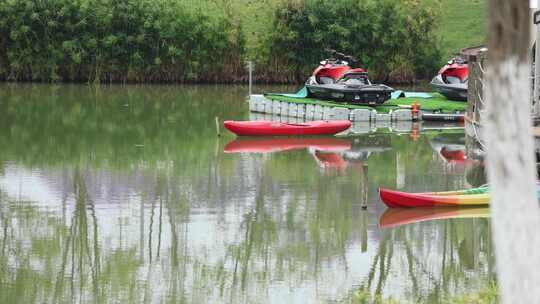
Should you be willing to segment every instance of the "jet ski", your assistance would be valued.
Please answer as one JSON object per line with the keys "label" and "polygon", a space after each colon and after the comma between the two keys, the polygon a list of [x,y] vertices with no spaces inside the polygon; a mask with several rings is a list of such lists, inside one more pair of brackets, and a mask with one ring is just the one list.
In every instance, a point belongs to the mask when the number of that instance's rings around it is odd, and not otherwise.
{"label": "jet ski", "polygon": [[467,94],[468,84],[468,65],[466,60],[458,56],[449,61],[438,73],[431,82],[431,86],[438,92],[450,100],[467,101],[468,93]]}
{"label": "jet ski", "polygon": [[348,62],[358,62],[353,57],[331,50],[332,57],[322,61],[313,74],[306,82],[306,87],[308,91],[308,97],[326,100],[366,105],[380,105],[391,98],[391,94],[394,90],[390,87],[380,84],[372,84],[369,79],[367,71],[362,68],[352,68]]}

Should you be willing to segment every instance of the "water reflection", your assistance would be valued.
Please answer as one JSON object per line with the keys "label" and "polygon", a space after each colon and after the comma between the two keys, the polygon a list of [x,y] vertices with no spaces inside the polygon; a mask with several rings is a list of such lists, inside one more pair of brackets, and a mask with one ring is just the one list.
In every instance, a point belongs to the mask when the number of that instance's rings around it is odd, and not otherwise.
{"label": "water reflection", "polygon": [[[401,289],[411,302],[439,302],[458,290],[469,290],[488,285],[495,280],[492,246],[489,234],[490,229],[488,219],[453,219],[402,226],[396,228],[383,230],[376,254],[373,259],[368,276],[364,278],[358,289],[369,293],[392,295],[396,289]],[[477,280],[480,272],[483,283]]]}
{"label": "water reflection", "polygon": [[320,151],[336,152],[339,151],[347,151],[351,149],[351,142],[346,139],[342,139],[334,137],[252,137],[254,138],[247,137],[245,138],[236,138],[227,144],[224,149],[224,153],[264,153],[281,152],[295,150],[301,150],[306,149]]}
{"label": "water reflection", "polygon": [[431,143],[441,137],[450,145],[463,135],[463,130],[419,128],[416,142],[408,131],[393,133],[387,129],[340,138],[302,139],[237,139],[225,133],[223,139],[215,136],[214,117],[246,119],[245,88],[150,86],[90,88],[83,86],[9,86],[0,89],[0,143],[3,148],[0,154],[0,303],[159,302],[222,302],[226,303],[347,301],[358,291],[417,302],[436,301],[479,288],[494,279],[488,218],[446,219],[416,223],[380,230],[379,218],[386,208],[378,201],[376,189],[381,186],[417,191],[432,191],[465,188],[473,184],[468,177],[476,164],[453,164],[445,161]]}
{"label": "water reflection", "polygon": [[489,207],[431,207],[429,208],[387,208],[380,218],[379,223],[382,228],[390,228],[413,223],[417,223],[425,221],[463,218],[490,218]]}

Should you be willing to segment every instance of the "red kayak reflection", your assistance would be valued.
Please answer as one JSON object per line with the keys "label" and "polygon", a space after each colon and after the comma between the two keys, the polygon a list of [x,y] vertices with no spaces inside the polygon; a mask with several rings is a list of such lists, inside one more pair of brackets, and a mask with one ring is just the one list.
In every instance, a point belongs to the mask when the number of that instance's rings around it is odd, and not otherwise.
{"label": "red kayak reflection", "polygon": [[472,207],[468,208],[464,207],[460,208],[448,207],[437,207],[435,208],[432,207],[428,208],[389,208],[383,213],[379,220],[379,224],[381,228],[390,228],[408,224],[426,221],[447,219],[470,218],[486,218],[490,217],[490,212],[488,207]]}
{"label": "red kayak reflection", "polygon": [[317,161],[321,167],[326,168],[330,168],[343,169],[347,167],[347,163],[339,154],[335,153],[326,153],[319,150],[317,150],[314,155],[317,160]]}
{"label": "red kayak reflection", "polygon": [[343,139],[328,137],[297,138],[291,137],[282,138],[276,137],[268,137],[266,138],[238,138],[228,143],[224,148],[224,153],[269,153],[294,150],[311,149],[318,151],[338,152],[350,150],[352,146],[350,141]]}
{"label": "red kayak reflection", "polygon": [[466,157],[465,150],[453,150],[449,148],[443,146],[439,152],[440,154],[446,162],[451,163],[466,163],[473,162],[473,160],[470,160]]}

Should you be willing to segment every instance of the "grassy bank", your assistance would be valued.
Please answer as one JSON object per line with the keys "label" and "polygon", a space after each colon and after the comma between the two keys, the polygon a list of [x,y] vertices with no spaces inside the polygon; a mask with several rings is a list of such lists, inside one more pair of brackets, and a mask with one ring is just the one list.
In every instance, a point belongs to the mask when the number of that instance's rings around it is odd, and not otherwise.
{"label": "grassy bank", "polygon": [[438,23],[437,34],[440,41],[442,60],[445,61],[462,48],[484,44],[487,42],[486,25],[487,0],[462,0],[458,1],[452,0],[424,0],[423,5],[430,6],[440,11]]}

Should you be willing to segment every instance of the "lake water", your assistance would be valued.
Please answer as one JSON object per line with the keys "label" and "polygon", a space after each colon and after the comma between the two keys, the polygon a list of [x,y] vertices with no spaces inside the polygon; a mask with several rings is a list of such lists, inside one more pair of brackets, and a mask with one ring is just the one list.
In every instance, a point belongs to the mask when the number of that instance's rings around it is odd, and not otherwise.
{"label": "lake water", "polygon": [[[250,119],[244,86],[107,86],[98,88],[82,85],[22,85],[4,84],[0,86],[0,303],[150,303],[173,302],[200,303],[368,303],[377,297],[405,302],[442,302],[489,287],[496,280],[487,209],[387,210],[378,198],[377,187],[382,186],[413,191],[452,190],[484,184],[482,162],[462,159],[458,152],[449,155],[440,151],[463,151],[465,132],[457,126],[415,125],[402,130],[394,126],[363,126],[357,135],[308,139],[238,139],[220,129],[222,137],[216,136],[216,119]],[[284,90],[293,88],[274,87],[255,90]]]}

